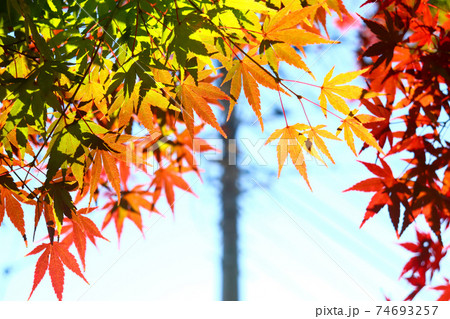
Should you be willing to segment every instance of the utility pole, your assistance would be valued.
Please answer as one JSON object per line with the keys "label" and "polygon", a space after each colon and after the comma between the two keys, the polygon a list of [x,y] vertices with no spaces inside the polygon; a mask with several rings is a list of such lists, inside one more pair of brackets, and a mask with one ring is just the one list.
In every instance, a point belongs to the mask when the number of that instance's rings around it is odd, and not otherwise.
{"label": "utility pole", "polygon": [[[236,139],[239,122],[235,112],[232,113],[228,121],[223,125],[223,129],[227,135],[228,138],[224,140],[223,147],[222,173],[221,182],[222,187],[221,191],[222,215],[220,225],[222,233],[222,242],[223,246],[222,257],[222,301],[235,301],[239,300],[239,284],[238,249],[238,215],[239,210],[238,205],[239,191],[239,178],[240,172],[237,163],[237,148]],[[221,86],[225,93],[229,94],[230,86],[230,81]],[[229,105],[229,101],[223,104],[228,112]]]}

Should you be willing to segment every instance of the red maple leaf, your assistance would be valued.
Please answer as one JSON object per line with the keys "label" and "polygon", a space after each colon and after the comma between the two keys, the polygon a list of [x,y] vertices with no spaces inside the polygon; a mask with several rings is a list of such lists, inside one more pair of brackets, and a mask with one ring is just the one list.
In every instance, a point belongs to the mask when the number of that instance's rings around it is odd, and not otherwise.
{"label": "red maple leaf", "polygon": [[[415,254],[405,265],[400,276],[400,278],[405,276],[407,273],[411,272],[411,274],[407,279],[409,283],[415,287],[415,289],[405,300],[412,300],[419,291],[426,285],[427,279],[432,280],[434,273],[440,269],[440,260],[446,255],[447,251],[442,245],[439,240],[435,242],[431,237],[431,233],[423,233],[416,229],[417,243],[408,242],[399,244],[404,248]],[[429,272],[429,278],[426,277]]]}
{"label": "red maple leaf", "polygon": [[345,191],[353,190],[353,191],[376,192],[369,203],[367,207],[365,215],[360,227],[362,227],[366,221],[378,213],[387,204],[390,217],[398,236],[398,230],[401,206],[403,206],[405,210],[405,215],[410,213],[411,208],[408,202],[408,199],[411,193],[404,181],[395,178],[389,166],[384,160],[380,158],[381,166],[374,164],[365,162],[361,162],[370,171],[378,177],[367,179],[356,184]]}
{"label": "red maple leaf", "polygon": [[69,269],[80,277],[87,283],[88,283],[83,275],[75,258],[69,251],[67,246],[57,242],[52,243],[54,244],[48,243],[39,245],[26,256],[37,254],[44,251],[38,260],[36,265],[33,285],[32,290],[28,299],[30,299],[34,291],[41,281],[48,269],[52,284],[53,287],[58,299],[62,301],[62,297],[64,286],[64,280],[65,274],[63,264]]}
{"label": "red maple leaf", "polygon": [[432,288],[435,290],[442,291],[442,293],[438,300],[439,301],[449,301],[450,299],[450,282],[446,277],[445,279],[446,283],[447,284],[434,287]]}
{"label": "red maple leaf", "polygon": [[386,27],[373,20],[366,19],[361,17],[364,22],[367,26],[375,35],[379,41],[369,47],[363,54],[363,56],[372,57],[378,57],[373,65],[374,70],[384,62],[386,66],[392,61],[395,49],[398,43],[402,41],[404,35],[408,29],[408,26],[406,25],[398,18],[396,13],[392,13],[394,19],[388,11],[385,12],[386,22]]}
{"label": "red maple leaf", "polygon": [[[368,122],[363,124],[372,134],[378,142],[381,148],[383,148],[387,139],[392,148],[393,142],[393,134],[390,128],[390,120],[392,113],[392,108],[388,107],[391,105],[384,106],[380,99],[377,97],[373,98],[373,103],[365,99],[361,100],[362,104],[373,114],[379,118],[385,120]],[[364,143],[363,149],[368,147],[368,143]]]}

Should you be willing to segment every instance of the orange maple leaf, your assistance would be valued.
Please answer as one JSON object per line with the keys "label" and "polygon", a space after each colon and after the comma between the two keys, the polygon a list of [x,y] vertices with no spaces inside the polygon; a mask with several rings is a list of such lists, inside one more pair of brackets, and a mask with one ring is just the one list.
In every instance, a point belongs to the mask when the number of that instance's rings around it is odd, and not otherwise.
{"label": "orange maple leaf", "polygon": [[313,44],[317,44],[336,43],[336,41],[327,40],[314,33],[298,28],[300,22],[304,21],[308,24],[310,24],[309,20],[307,20],[308,16],[314,13],[320,5],[316,5],[312,6],[308,6],[299,10],[296,10],[287,14],[286,10],[281,10],[264,24],[263,31],[265,38],[272,41],[280,41],[301,48],[306,45]]}
{"label": "orange maple leaf", "polygon": [[218,88],[207,82],[198,82],[197,86],[191,75],[181,84],[178,94],[183,110],[183,118],[186,124],[186,126],[192,138],[194,137],[194,111],[205,122],[209,124],[219,132],[222,136],[226,137],[226,135],[219,124],[209,104],[212,102],[217,104],[219,100],[229,100],[228,96]]}
{"label": "orange maple leaf", "polygon": [[126,147],[125,142],[133,140],[133,137],[124,134],[117,136],[114,134],[106,134],[101,138],[97,137],[93,139],[91,146],[94,150],[91,156],[92,158],[91,178],[89,182],[90,184],[90,197],[89,201],[90,203],[96,190],[97,189],[101,173],[104,171],[111,185],[114,189],[120,201],[120,195],[121,191],[120,186],[120,174],[116,163],[119,161],[125,162],[130,159],[127,158]]}
{"label": "orange maple leaf", "polygon": [[166,199],[173,213],[174,211],[175,195],[174,190],[174,186],[175,186],[185,191],[195,195],[191,189],[189,185],[180,175],[174,167],[170,166],[165,168],[161,167],[155,173],[155,177],[150,185],[154,185],[155,187],[153,194],[153,203],[155,204],[159,198],[163,189],[164,189]]}
{"label": "orange maple leaf", "polygon": [[[232,98],[228,114],[228,119],[239,97],[243,85],[244,93],[248,101],[261,125],[261,129],[264,130],[264,128],[261,111],[260,91],[258,85],[259,84],[270,89],[277,90],[288,95],[287,92],[282,89],[271,75],[264,71],[261,66],[255,64],[248,56],[243,59],[234,61],[227,74],[222,84],[230,80],[231,82],[230,94]],[[254,50],[248,53],[250,57],[254,51]]]}
{"label": "orange maple leaf", "polygon": [[284,128],[276,130],[275,132],[271,134],[266,142],[266,146],[270,142],[279,139],[277,147],[277,154],[279,170],[278,171],[278,177],[280,176],[281,170],[283,166],[288,154],[296,168],[305,180],[311,190],[312,190],[307,177],[306,165],[302,151],[302,147],[307,149],[305,145],[306,137],[298,131],[303,130],[305,126],[302,124],[296,124],[291,126],[287,126]]}
{"label": "orange maple leaf", "polygon": [[120,202],[115,200],[110,196],[111,200],[102,208],[109,210],[102,224],[102,230],[113,220],[114,220],[118,237],[120,239],[125,219],[131,220],[143,234],[143,228],[141,210],[142,208],[150,212],[160,214],[154,207],[154,204],[146,198],[154,195],[148,191],[143,189],[144,185],[138,185],[130,190],[123,190]]}
{"label": "orange maple leaf", "polygon": [[108,241],[101,233],[95,224],[89,217],[82,216],[96,209],[92,207],[90,208],[82,208],[77,211],[77,213],[72,215],[72,219],[66,218],[64,220],[64,225],[61,231],[61,235],[65,235],[65,236],[61,243],[67,245],[68,247],[74,244],[77,250],[84,270],[86,267],[85,263],[86,245],[86,237],[96,246],[96,237],[101,238]]}
{"label": "orange maple leaf", "polygon": [[24,202],[24,199],[21,198],[22,194],[10,174],[6,172],[6,168],[0,167],[0,224],[0,226],[2,222],[5,214],[5,212],[13,224],[16,228],[21,234],[27,246],[27,239],[25,231],[24,213],[20,202]]}

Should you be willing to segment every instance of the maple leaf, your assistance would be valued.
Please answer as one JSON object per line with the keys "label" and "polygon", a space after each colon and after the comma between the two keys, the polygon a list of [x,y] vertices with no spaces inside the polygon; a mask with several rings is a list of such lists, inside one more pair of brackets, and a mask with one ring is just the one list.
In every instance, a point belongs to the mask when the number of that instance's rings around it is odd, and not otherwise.
{"label": "maple leaf", "polygon": [[300,69],[305,71],[315,80],[314,74],[311,71],[301,57],[290,45],[283,43],[274,43],[272,46],[275,56],[279,59],[283,61]]}
{"label": "maple leaf", "polygon": [[[408,200],[411,194],[411,192],[404,181],[394,178],[392,171],[387,163],[379,157],[382,167],[371,163],[361,162],[366,168],[378,177],[365,180],[360,182],[345,190],[344,192],[351,191],[376,192],[376,193],[372,198],[367,207],[365,215],[360,227],[362,227],[366,221],[378,213],[383,207],[387,205],[391,221],[398,236],[398,228],[400,216],[400,208],[402,204],[405,209],[404,214],[405,218],[411,214],[411,208]],[[403,228],[400,234],[406,229],[404,222],[403,224]]]}
{"label": "maple leaf", "polygon": [[[309,127],[311,128],[304,133],[308,135],[308,137],[309,141],[315,145],[319,151],[320,151],[324,154],[330,159],[333,164],[335,163],[331,155],[322,138],[323,137],[330,139],[336,140],[340,140],[340,139],[331,133],[326,130],[322,129],[326,126],[324,125],[318,125],[314,127]],[[317,158],[323,162],[323,161],[319,155],[313,152],[311,152],[311,147],[308,148],[311,154]],[[306,141],[305,144],[306,146]]]}
{"label": "maple leaf", "polygon": [[127,158],[126,147],[123,142],[131,141],[132,137],[123,135],[117,136],[114,134],[105,134],[102,138],[96,137],[92,137],[90,146],[93,150],[91,157],[92,159],[91,178],[89,182],[90,186],[90,203],[98,185],[98,184],[102,171],[104,171],[108,179],[120,200],[121,189],[120,186],[120,174],[117,165],[118,161],[126,162],[130,158]]}
{"label": "maple leaf", "polygon": [[166,199],[173,213],[174,211],[175,196],[174,189],[175,186],[185,191],[195,195],[186,181],[181,177],[179,172],[172,166],[169,166],[165,168],[161,167],[155,172],[155,176],[150,186],[155,186],[153,194],[153,205],[157,202],[160,196],[163,189],[164,189]]}
{"label": "maple leaf", "polygon": [[[366,99],[362,99],[361,101],[364,106],[373,114],[379,119],[381,120],[363,123],[364,127],[368,128],[373,136],[377,140],[380,147],[383,148],[387,139],[392,149],[393,143],[393,133],[390,128],[390,120],[392,113],[392,109],[387,104],[386,108],[378,97],[373,97],[373,104]],[[367,147],[368,143],[364,143],[363,149]]]}
{"label": "maple leaf", "polygon": [[429,279],[431,282],[435,271],[440,270],[440,262],[447,252],[439,241],[433,241],[431,237],[430,233],[422,233],[416,228],[417,243],[408,242],[399,244],[404,248],[415,254],[405,265],[400,275],[400,278],[405,276],[409,272],[411,272],[411,276],[406,279],[414,286],[416,286],[415,290],[405,299],[407,300],[412,300],[419,291],[425,286],[427,279],[427,274],[429,271]]}
{"label": "maple leaf", "polygon": [[153,195],[152,193],[146,190],[143,190],[144,185],[138,185],[130,190],[123,190],[120,202],[114,200],[112,196],[110,196],[111,200],[104,205],[103,209],[108,210],[108,212],[105,217],[102,226],[102,230],[114,219],[119,241],[121,236],[124,222],[126,218],[132,221],[138,228],[143,235],[143,228],[141,210],[142,208],[150,212],[159,214],[159,212],[155,209],[154,204],[147,199]]}
{"label": "maple leaf", "polygon": [[48,270],[55,293],[58,299],[62,300],[65,273],[64,272],[64,265],[73,272],[80,277],[87,283],[89,284],[83,274],[82,274],[78,264],[75,258],[68,250],[67,246],[57,242],[52,244],[50,243],[39,245],[26,256],[34,255],[44,251],[37,261],[33,285],[32,290],[28,299],[30,299],[34,291],[41,281]]}
{"label": "maple leaf", "polygon": [[357,155],[354,143],[354,139],[353,134],[355,135],[364,142],[373,147],[380,153],[384,154],[383,150],[379,146],[377,141],[369,131],[365,128],[363,124],[373,121],[377,121],[380,119],[369,119],[362,116],[361,115],[355,116],[357,109],[352,110],[346,118],[342,120],[342,124],[338,127],[336,136],[343,130],[344,132],[344,138],[348,145],[355,155]]}
{"label": "maple leaf", "polygon": [[[186,130],[176,136],[176,140],[172,143],[167,143],[171,145],[171,147],[167,149],[168,157],[175,153],[176,157],[176,160],[180,167],[182,167],[183,159],[191,169],[195,171],[200,179],[201,177],[200,172],[196,161],[194,157],[194,152],[205,152],[211,150],[218,152],[220,151],[210,145],[204,140],[197,137],[192,139],[188,131]],[[201,125],[194,127],[194,134],[197,135],[203,129],[204,125]]]}
{"label": "maple leaf", "polygon": [[63,223],[64,215],[70,219],[77,210],[70,194],[70,192],[77,189],[77,185],[76,178],[71,174],[66,174],[62,171],[58,171],[51,181],[47,182],[37,189],[35,194],[32,194],[37,198],[35,212],[35,231],[39,222],[41,215],[44,214],[46,224],[51,244],[55,234],[56,229],[59,236]]}
{"label": "maple leaf", "polygon": [[325,39],[314,33],[301,29],[297,27],[300,22],[304,20],[313,13],[315,12],[320,5],[314,5],[312,6],[308,6],[299,10],[294,11],[287,14],[286,10],[281,10],[271,18],[268,22],[264,24],[263,29],[265,39],[272,41],[280,41],[301,48],[306,45],[315,44],[336,43],[336,41],[332,41]]}
{"label": "maple leaf", "polygon": [[306,138],[300,131],[304,130],[305,126],[304,124],[298,124],[300,123],[291,126],[287,126],[284,128],[276,130],[270,135],[265,144],[267,144],[275,140],[280,139],[277,146],[278,170],[278,177],[280,176],[281,170],[288,155],[288,153],[292,161],[296,168],[302,176],[307,183],[310,189],[312,190],[307,177],[306,165],[302,151],[302,147],[306,149],[308,148],[305,146]]}
{"label": "maple leaf", "polygon": [[261,45],[264,49],[267,60],[269,65],[274,72],[278,75],[279,64],[282,60],[287,63],[305,71],[315,80],[315,77],[301,57],[293,47],[285,43],[270,41],[264,44],[264,41]]}
{"label": "maple leaf", "polygon": [[428,224],[440,241],[442,241],[441,234],[441,218],[445,219],[450,208],[450,199],[442,195],[439,187],[427,187],[416,181],[413,188],[413,193],[411,197],[411,203],[412,213],[407,222],[407,223],[411,223],[418,214],[423,214]]}
{"label": "maple leaf", "polygon": [[[441,241],[441,219],[445,219],[449,215],[450,207],[450,199],[445,195],[446,191],[442,186],[444,186],[445,178],[441,181],[441,177],[436,172],[440,169],[448,165],[449,157],[448,153],[445,148],[436,149],[428,139],[434,140],[434,134],[427,134],[423,136],[414,135],[401,141],[393,146],[388,154],[394,154],[404,150],[407,150],[414,153],[414,158],[406,160],[410,168],[406,170],[401,178],[410,182],[412,191],[410,202],[412,210],[411,214],[405,217],[404,225],[410,225],[419,214],[423,214],[428,224]],[[433,154],[437,157],[435,161],[428,165],[426,153]]]}
{"label": "maple leaf", "polygon": [[133,90],[129,97],[122,89],[116,97],[114,102],[109,109],[107,114],[110,116],[118,112],[117,117],[118,121],[119,131],[128,127],[133,116],[134,113],[140,122],[148,131],[151,135],[158,130],[155,127],[153,113],[151,107],[153,105],[164,110],[169,106],[169,99],[163,96],[157,91],[153,89],[147,89],[141,80],[134,86]]}
{"label": "maple leaf", "polygon": [[44,215],[45,222],[47,227],[48,234],[49,240],[50,238],[50,243],[53,243],[54,239],[56,223],[54,209],[50,203],[52,199],[45,193],[39,195],[36,202],[35,211],[35,224],[33,236],[33,241],[35,236],[35,235],[38,224],[42,215]]}
{"label": "maple leaf", "polygon": [[72,219],[64,218],[64,225],[61,231],[61,235],[66,237],[60,242],[68,246],[74,244],[77,250],[84,269],[84,271],[86,267],[85,263],[86,243],[86,237],[96,246],[96,238],[107,240],[101,233],[98,229],[94,222],[89,218],[82,215],[88,214],[97,208],[82,208],[77,211],[72,217]]}
{"label": "maple leaf", "polygon": [[[278,75],[278,66],[280,61],[284,61],[292,65],[305,71],[314,78],[314,76],[295,49],[291,45],[294,41],[297,47],[303,51],[302,45],[318,43],[324,43],[324,41],[328,41],[313,33],[295,28],[302,20],[310,25],[309,19],[311,19],[314,13],[320,5],[314,5],[303,8],[296,8],[293,1],[287,6],[285,7],[276,14],[266,19],[263,26],[263,32],[264,38],[261,42],[260,49],[260,54],[264,50],[268,62],[273,71]],[[294,39],[290,36],[294,35],[298,36],[298,39]],[[285,41],[287,37],[290,41]]]}
{"label": "maple leaf", "polygon": [[432,288],[435,290],[441,291],[442,293],[440,297],[439,297],[437,301],[449,301],[450,299],[450,281],[446,278],[444,278],[447,284],[434,287]]}
{"label": "maple leaf", "polygon": [[410,28],[412,33],[408,40],[411,42],[417,42],[417,46],[432,45],[434,37],[434,33],[438,30],[437,26],[439,15],[438,13],[435,13],[434,18],[431,12],[430,7],[427,3],[421,2],[418,8],[416,13],[421,19],[412,19],[411,21]]}
{"label": "maple leaf", "polygon": [[209,83],[205,82],[200,82],[196,85],[191,75],[181,84],[178,94],[183,110],[183,118],[186,124],[186,126],[192,138],[194,137],[194,110],[202,120],[209,124],[218,131],[219,131],[222,136],[227,137],[218,123],[216,118],[209,104],[211,101],[217,104],[219,100],[228,100],[229,98],[226,94],[216,87]]}
{"label": "maple leaf", "polygon": [[350,109],[342,97],[349,99],[354,99],[369,98],[377,95],[377,93],[367,91],[359,87],[352,85],[342,85],[353,80],[360,75],[366,72],[369,69],[364,69],[340,74],[331,79],[333,72],[334,66],[327,74],[321,87],[321,92],[319,96],[320,105],[325,116],[327,116],[327,101],[338,111],[346,115],[350,114]]}
{"label": "maple leaf", "polygon": [[[374,56],[379,56],[373,65],[372,69],[375,69],[384,62],[386,66],[392,61],[394,51],[398,43],[402,41],[404,34],[407,32],[408,28],[394,12],[394,19],[392,18],[391,13],[385,11],[386,23],[386,27],[372,20],[366,19],[360,16],[369,29],[373,32],[380,41],[370,46],[363,54],[363,56],[373,57]],[[398,25],[398,30],[395,29]]]}
{"label": "maple leaf", "polygon": [[[127,183],[130,176],[130,167],[123,162],[121,162],[119,167],[121,176],[121,185],[123,188],[120,201],[115,199],[113,193],[107,191],[107,195],[110,199],[103,207],[102,209],[108,210],[102,225],[102,230],[113,220],[114,220],[119,240],[120,240],[125,219],[131,220],[143,234],[143,229],[141,209],[144,209],[152,213],[160,213],[154,208],[154,204],[147,199],[152,197],[153,193],[149,192],[147,185],[147,190],[144,189],[144,185],[135,185],[132,189],[128,189]],[[95,233],[100,234],[98,230],[93,229],[94,224],[91,222],[91,235],[87,234],[92,242],[95,244],[95,238],[92,237]],[[85,222],[89,223],[86,219]]]}
{"label": "maple leaf", "polygon": [[232,8],[239,9],[245,8],[245,10],[250,10],[254,12],[265,13],[271,12],[274,10],[265,5],[265,4],[258,1],[252,0],[224,0],[223,3],[224,5]]}
{"label": "maple leaf", "polygon": [[414,290],[403,300],[405,301],[409,301],[413,300],[418,293],[425,287],[426,283],[426,277],[423,275],[417,274],[413,274],[409,277],[405,279],[409,282],[413,287],[414,285]]}
{"label": "maple leaf", "polygon": [[71,92],[66,93],[68,97],[73,97],[75,100],[84,102],[89,101],[90,107],[93,103],[103,114],[107,115],[107,108],[105,96],[106,94],[106,86],[108,82],[107,79],[109,75],[109,70],[106,68],[101,68],[97,65],[94,65],[91,72],[87,78],[86,76],[86,82],[83,86],[83,90],[79,90],[75,96],[72,96],[76,88],[72,88]]}
{"label": "maple leaf", "polygon": [[23,195],[17,186],[10,174],[2,167],[0,167],[0,224],[1,226],[5,213],[8,216],[12,223],[21,234],[23,238],[26,245],[27,245],[27,238],[25,232],[24,212],[20,203],[25,201],[22,197]]}
{"label": "maple leaf", "polygon": [[[264,126],[262,118],[261,109],[260,91],[258,85],[259,84],[265,87],[287,94],[277,83],[271,74],[260,66],[255,64],[247,55],[244,59],[233,62],[231,67],[229,67],[227,75],[223,81],[222,85],[227,81],[231,80],[230,94],[232,98],[228,114],[228,120],[229,118],[234,106],[240,95],[242,87],[243,87],[245,95],[257,118],[260,123],[262,131],[264,130]],[[250,57],[253,51],[248,53]]]}

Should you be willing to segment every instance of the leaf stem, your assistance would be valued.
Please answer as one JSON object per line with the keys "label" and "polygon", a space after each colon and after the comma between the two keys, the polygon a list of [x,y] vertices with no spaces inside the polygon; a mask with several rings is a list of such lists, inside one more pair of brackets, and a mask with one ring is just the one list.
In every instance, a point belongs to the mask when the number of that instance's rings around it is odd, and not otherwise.
{"label": "leaf stem", "polygon": [[242,27],[241,28],[225,26],[219,26],[219,28],[228,29],[233,29],[238,30],[245,31],[249,33],[252,32],[262,35],[265,33],[254,30],[249,30]]}
{"label": "leaf stem", "polygon": [[177,0],[174,0],[175,8],[176,12],[176,16],[178,24],[180,25],[181,23],[179,18],[179,14],[178,12],[179,8],[178,7]]}
{"label": "leaf stem", "polygon": [[283,79],[283,81],[293,82],[306,85],[318,88],[322,88],[323,87],[313,84],[312,84],[305,82],[294,80],[287,79]]}
{"label": "leaf stem", "polygon": [[321,105],[303,96],[301,98],[306,100],[311,103],[317,106],[326,111],[332,115],[340,119],[341,120],[345,120],[342,117],[321,106]]}
{"label": "leaf stem", "polygon": [[288,123],[286,114],[283,103],[281,96],[280,90],[279,89],[279,85],[278,88],[278,93],[281,105],[282,110],[286,124],[286,127],[290,126],[289,125]]}
{"label": "leaf stem", "polygon": [[309,126],[312,128],[312,125],[311,124],[308,116],[303,103],[300,98],[299,101],[301,105],[306,118]]}
{"label": "leaf stem", "polygon": [[33,60],[33,61],[38,62],[39,57],[34,57],[30,55],[23,52],[21,52],[10,47],[6,45],[0,44],[0,48],[1,47],[6,51],[11,51],[26,57]]}

